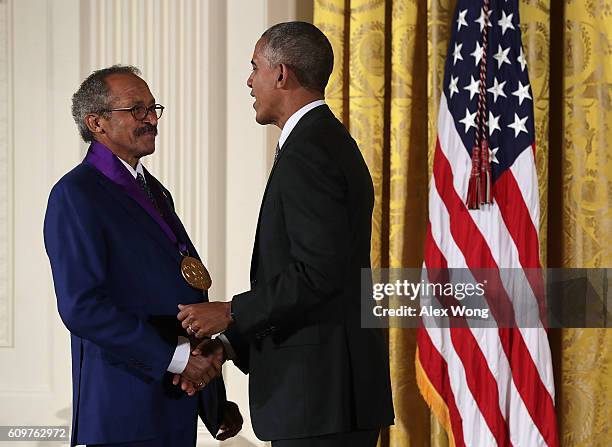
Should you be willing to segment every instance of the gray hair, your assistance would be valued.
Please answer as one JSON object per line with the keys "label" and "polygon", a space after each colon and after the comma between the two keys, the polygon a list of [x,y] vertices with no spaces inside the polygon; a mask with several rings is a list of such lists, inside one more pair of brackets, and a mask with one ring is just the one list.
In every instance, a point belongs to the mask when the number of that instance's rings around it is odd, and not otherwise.
{"label": "gray hair", "polygon": [[265,31],[262,36],[265,40],[264,53],[270,65],[285,64],[292,69],[302,87],[323,93],[327,84],[333,68],[333,52],[331,44],[322,31],[310,23],[296,21],[277,24]]}
{"label": "gray hair", "polygon": [[108,76],[115,74],[130,74],[139,76],[141,72],[138,68],[131,66],[115,65],[95,71],[84,80],[77,91],[72,97],[72,115],[82,137],[85,142],[93,142],[94,136],[85,123],[85,117],[91,113],[101,113],[102,111],[111,107],[111,100],[109,88],[105,80]]}

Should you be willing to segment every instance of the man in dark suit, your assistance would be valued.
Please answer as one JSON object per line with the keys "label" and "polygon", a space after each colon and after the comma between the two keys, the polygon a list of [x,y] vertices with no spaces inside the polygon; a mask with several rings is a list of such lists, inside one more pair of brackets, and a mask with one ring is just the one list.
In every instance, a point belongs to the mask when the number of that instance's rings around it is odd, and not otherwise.
{"label": "man in dark suit", "polygon": [[[91,144],[85,160],[62,178],[51,191],[44,226],[45,243],[51,264],[60,316],[71,334],[73,373],[73,419],[71,444],[153,447],[195,446],[198,413],[213,435],[225,424],[223,438],[236,434],[242,424],[236,405],[226,401],[224,385],[220,376],[221,360],[214,355],[193,356],[189,339],[176,320],[177,303],[198,303],[207,300],[206,292],[187,283],[181,273],[181,263],[187,254],[197,263],[198,255],[174,209],[171,194],[140,164],[140,158],[154,152],[158,121],[163,111],[134,67],[113,66],[93,73],[82,84],[73,97],[73,115],[83,139]],[[178,377],[181,373],[183,391],[177,387]]]}
{"label": "man in dark suit", "polygon": [[182,306],[178,316],[184,327],[190,326],[200,337],[222,331],[228,355],[243,372],[249,373],[250,407],[254,430],[261,440],[272,440],[273,447],[294,446],[375,446],[380,428],[394,423],[386,344],[381,330],[360,328],[360,269],[370,267],[371,219],[374,197],[370,174],[356,143],[324,102],[324,90],[332,70],[333,55],[330,43],[320,30],[308,23],[292,22],[275,25],[265,32],[255,46],[252,62],[253,70],[247,82],[255,101],[256,121],[261,124],[273,124],[282,129],[274,163],[262,201],[251,264],[251,290],[235,296],[230,302],[216,302]]}

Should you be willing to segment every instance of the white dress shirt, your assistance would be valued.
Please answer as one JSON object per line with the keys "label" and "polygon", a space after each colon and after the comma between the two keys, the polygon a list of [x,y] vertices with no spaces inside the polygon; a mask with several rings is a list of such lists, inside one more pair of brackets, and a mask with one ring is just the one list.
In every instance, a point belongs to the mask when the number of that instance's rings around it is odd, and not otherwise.
{"label": "white dress shirt", "polygon": [[307,104],[301,108],[288,118],[281,132],[278,143],[280,149],[282,149],[283,145],[289,136],[292,131],[298,123],[301,118],[308,112],[313,109],[317,107],[325,104],[325,100],[316,100],[312,102]]}
{"label": "white dress shirt", "polygon": [[[184,370],[188,362],[191,349],[190,348],[190,344],[188,338],[182,336],[178,336],[177,346],[171,361],[166,371],[176,374],[181,374]],[[144,177],[144,169],[139,159],[135,170],[130,164],[118,157],[117,157],[124,165],[128,170],[132,176],[136,179],[138,174],[140,174]]]}

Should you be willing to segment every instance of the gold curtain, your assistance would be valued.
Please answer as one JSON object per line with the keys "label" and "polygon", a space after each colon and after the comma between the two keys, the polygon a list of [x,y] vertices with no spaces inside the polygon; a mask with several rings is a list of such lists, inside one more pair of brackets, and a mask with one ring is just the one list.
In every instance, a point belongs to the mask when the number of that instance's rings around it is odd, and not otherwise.
{"label": "gold curtain", "polygon": [[[436,133],[436,121],[445,61],[455,4],[455,0],[314,0],[314,23],[326,33],[333,45],[336,58],[335,69],[326,93],[327,102],[355,137],[370,167],[376,190],[376,204],[373,221],[372,265],[386,267],[420,267],[427,215],[427,193]],[[612,0],[525,0],[520,2],[521,27],[534,100],[541,215],[540,228],[542,264],[552,267],[612,267],[612,109]],[[612,333],[606,330],[570,329],[550,331],[556,383],[556,398],[561,446],[612,446],[610,403],[612,399]],[[448,446],[445,432],[433,418],[417,390],[414,371],[415,331],[390,329],[388,334],[396,424],[381,436],[381,446]]]}

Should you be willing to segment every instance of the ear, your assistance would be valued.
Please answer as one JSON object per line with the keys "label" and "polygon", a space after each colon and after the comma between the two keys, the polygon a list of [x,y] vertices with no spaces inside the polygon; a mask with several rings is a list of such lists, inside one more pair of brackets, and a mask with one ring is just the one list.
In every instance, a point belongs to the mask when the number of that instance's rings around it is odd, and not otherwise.
{"label": "ear", "polygon": [[104,129],[102,127],[100,122],[101,118],[99,114],[92,113],[85,116],[84,120],[86,125],[90,131],[95,134],[100,134],[104,133]]}
{"label": "ear", "polygon": [[279,88],[284,88],[287,84],[289,80],[289,74],[290,76],[289,67],[285,64],[280,64],[278,65],[279,69],[279,73],[276,80],[276,87]]}

